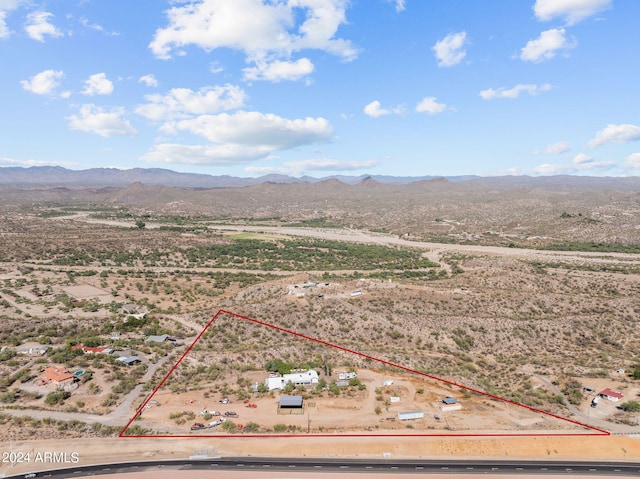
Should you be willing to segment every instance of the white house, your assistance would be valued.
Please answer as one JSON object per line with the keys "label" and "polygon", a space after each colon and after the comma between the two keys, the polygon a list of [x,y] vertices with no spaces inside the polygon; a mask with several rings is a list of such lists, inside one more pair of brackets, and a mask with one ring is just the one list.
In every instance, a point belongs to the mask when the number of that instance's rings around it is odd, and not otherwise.
{"label": "white house", "polygon": [[305,385],[317,384],[319,380],[318,373],[314,370],[309,370],[307,371],[293,373],[275,377],[269,377],[265,379],[265,383],[269,391],[280,389],[284,389],[289,382],[294,386],[301,385]]}
{"label": "white house", "polygon": [[599,397],[600,396],[608,400],[613,402],[617,402],[625,396],[621,393],[616,391],[614,391],[609,388],[605,389],[599,393]]}

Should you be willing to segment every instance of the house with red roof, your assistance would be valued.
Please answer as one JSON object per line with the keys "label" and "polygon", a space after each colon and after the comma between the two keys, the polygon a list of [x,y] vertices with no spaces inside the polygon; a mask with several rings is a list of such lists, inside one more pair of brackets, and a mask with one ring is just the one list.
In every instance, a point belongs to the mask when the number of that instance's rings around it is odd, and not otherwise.
{"label": "house with red roof", "polygon": [[621,393],[616,391],[614,391],[609,388],[607,388],[603,390],[598,394],[603,398],[609,400],[613,402],[617,402],[625,396]]}
{"label": "house with red roof", "polygon": [[74,377],[67,369],[61,366],[49,366],[43,371],[42,378],[44,382],[48,383],[50,382],[56,385],[65,385],[73,383]]}
{"label": "house with red roof", "polygon": [[81,344],[77,344],[71,347],[72,350],[82,350],[84,354],[110,354],[114,351],[112,349],[101,347],[88,347]]}

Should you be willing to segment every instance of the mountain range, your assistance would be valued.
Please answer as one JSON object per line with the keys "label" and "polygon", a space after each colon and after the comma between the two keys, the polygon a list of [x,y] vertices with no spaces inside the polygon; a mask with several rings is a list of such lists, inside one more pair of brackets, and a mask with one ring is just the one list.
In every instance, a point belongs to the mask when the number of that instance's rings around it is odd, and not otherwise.
{"label": "mountain range", "polygon": [[[307,176],[297,178],[284,175],[271,174],[255,178],[245,178],[226,175],[215,175],[176,172],[168,169],[152,168],[136,168],[123,170],[114,168],[94,168],[82,170],[72,170],[57,166],[35,166],[31,167],[0,167],[0,184],[25,185],[72,185],[95,186],[125,186],[137,182],[149,185],[160,185],[174,187],[214,188],[225,187],[243,187],[256,185],[264,183],[315,183],[331,179],[336,179],[343,183],[356,185],[367,178],[371,178],[381,183],[398,184],[404,184],[418,181],[442,178],[438,176],[423,176],[417,177],[374,175],[348,176],[341,175],[318,178]],[[479,177],[471,176],[452,176],[446,178],[450,181],[463,181]]]}
{"label": "mountain range", "polygon": [[254,186],[264,184],[313,184],[333,181],[348,185],[372,186],[376,184],[397,185],[416,184],[422,182],[442,181],[448,183],[459,183],[468,182],[515,187],[554,187],[576,185],[595,187],[632,189],[640,187],[640,177],[600,177],[560,175],[539,177],[521,176],[506,176],[484,177],[473,175],[445,176],[414,176],[362,175],[358,176],[336,175],[317,178],[308,176],[298,178],[284,175],[272,174],[254,178],[177,172],[169,169],[149,168],[118,169],[114,168],[93,168],[82,170],[72,170],[57,166],[34,166],[32,167],[0,167],[0,185],[25,186],[58,186],[125,187],[135,183],[153,186],[159,186],[189,188],[229,188]]}

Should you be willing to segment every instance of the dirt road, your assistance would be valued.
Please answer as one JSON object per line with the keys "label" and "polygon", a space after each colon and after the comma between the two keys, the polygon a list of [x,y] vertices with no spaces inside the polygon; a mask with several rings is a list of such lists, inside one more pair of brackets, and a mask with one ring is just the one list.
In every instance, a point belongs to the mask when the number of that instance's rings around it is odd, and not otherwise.
{"label": "dirt road", "polygon": [[[571,251],[555,251],[480,245],[470,245],[413,241],[401,238],[397,236],[347,228],[340,229],[334,228],[310,228],[237,225],[220,225],[209,225],[209,230],[218,231],[254,232],[290,236],[298,236],[332,240],[407,247],[422,249],[427,252],[427,257],[433,261],[438,261],[441,254],[445,252],[454,252],[474,254],[487,254],[514,257],[524,257],[530,259],[539,259],[563,261],[583,261],[587,259],[591,262],[619,262],[631,265],[640,265],[640,255],[623,253],[606,253]],[[94,219],[88,217],[88,213],[77,213],[79,214],[56,218],[56,220],[64,219],[127,228],[135,227],[134,223],[121,221]],[[156,229],[166,225],[159,223],[148,222],[144,228]]]}
{"label": "dirt road", "polygon": [[587,259],[591,262],[623,262],[630,265],[640,265],[640,255],[620,253],[601,253],[570,251],[554,251],[479,245],[465,245],[411,241],[394,236],[351,229],[325,229],[303,228],[256,226],[243,226],[222,225],[218,226],[210,226],[210,229],[218,231],[239,231],[310,237],[322,239],[408,247],[427,250],[429,259],[436,262],[443,252],[459,252],[473,254],[486,254],[535,259],[574,261],[583,261]]}

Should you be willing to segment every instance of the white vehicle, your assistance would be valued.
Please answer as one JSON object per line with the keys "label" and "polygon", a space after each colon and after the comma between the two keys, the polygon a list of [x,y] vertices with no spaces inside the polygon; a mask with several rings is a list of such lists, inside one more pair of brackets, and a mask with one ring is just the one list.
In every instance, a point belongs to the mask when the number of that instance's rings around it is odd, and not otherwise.
{"label": "white vehicle", "polygon": [[218,426],[226,421],[226,419],[224,418],[219,418],[218,420],[210,422],[207,426],[209,428],[215,427]]}
{"label": "white vehicle", "polygon": [[208,414],[212,416],[219,416],[222,414],[218,411],[212,410],[207,410],[205,407],[200,413],[201,416],[204,416]]}

